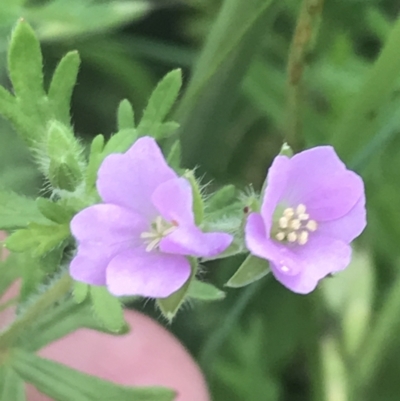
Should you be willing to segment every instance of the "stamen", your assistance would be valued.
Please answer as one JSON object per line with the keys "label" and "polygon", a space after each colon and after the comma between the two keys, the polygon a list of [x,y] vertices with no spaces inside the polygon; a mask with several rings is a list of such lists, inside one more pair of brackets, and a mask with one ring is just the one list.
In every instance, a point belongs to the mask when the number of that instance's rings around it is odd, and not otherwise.
{"label": "stamen", "polygon": [[300,229],[301,225],[301,223],[299,219],[294,219],[290,222],[290,226],[293,230],[297,230]]}
{"label": "stamen", "polygon": [[303,204],[299,204],[296,209],[296,212],[298,215],[303,214],[306,212],[306,206]]}
{"label": "stamen", "polygon": [[317,230],[318,226],[317,222],[314,220],[309,220],[306,225],[306,227],[309,231],[313,232]]}
{"label": "stamen", "polygon": [[295,243],[299,245],[305,245],[308,241],[311,232],[317,231],[318,225],[315,220],[310,220],[310,215],[306,211],[306,207],[304,204],[300,204],[293,208],[291,207],[284,209],[283,214],[275,223],[273,234],[276,240],[283,242]]}
{"label": "stamen", "polygon": [[308,241],[309,233],[306,231],[301,231],[298,237],[297,243],[298,241],[299,245],[305,245]]}
{"label": "stamen", "polygon": [[157,237],[157,233],[153,232],[144,232],[140,234],[140,238],[147,239],[153,238]]}
{"label": "stamen", "polygon": [[168,222],[163,220],[162,216],[157,216],[150,225],[150,230],[147,232],[141,232],[140,237],[145,241],[143,241],[146,246],[145,251],[150,252],[157,248],[164,237],[170,234],[178,227],[178,223],[176,221]]}
{"label": "stamen", "polygon": [[147,251],[145,252],[150,252],[154,250],[159,244],[160,240],[161,239],[157,238],[155,239],[148,244],[145,250]]}
{"label": "stamen", "polygon": [[297,240],[297,235],[296,233],[292,231],[293,232],[288,233],[287,236],[288,241],[293,243],[294,242]]}
{"label": "stamen", "polygon": [[284,229],[288,227],[288,218],[284,216],[279,219],[279,227]]}
{"label": "stamen", "polygon": [[285,233],[283,232],[278,232],[275,237],[276,237],[277,240],[280,241],[284,240],[285,236]]}
{"label": "stamen", "polygon": [[291,219],[294,215],[294,209],[292,208],[287,208],[283,211],[283,215],[288,219]]}
{"label": "stamen", "polygon": [[302,221],[308,220],[309,218],[309,214],[305,213],[298,215],[298,219]]}

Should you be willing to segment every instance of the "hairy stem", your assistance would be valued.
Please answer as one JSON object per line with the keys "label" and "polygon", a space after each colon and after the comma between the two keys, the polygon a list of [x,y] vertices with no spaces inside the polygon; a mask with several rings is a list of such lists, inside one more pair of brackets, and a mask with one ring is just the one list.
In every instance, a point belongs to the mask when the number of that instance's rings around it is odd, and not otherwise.
{"label": "hairy stem", "polygon": [[324,0],[303,0],[300,12],[291,45],[288,61],[287,71],[288,75],[288,122],[286,140],[296,152],[303,147],[301,132],[302,128],[302,80],[303,74],[306,64],[306,59],[308,54],[314,45],[318,30],[320,18],[322,13]]}
{"label": "hairy stem", "polygon": [[5,349],[13,345],[23,331],[33,323],[44,311],[66,295],[71,289],[72,280],[69,274],[65,273],[49,287],[47,291],[40,295],[34,303],[19,317],[4,331],[0,335],[0,350]]}

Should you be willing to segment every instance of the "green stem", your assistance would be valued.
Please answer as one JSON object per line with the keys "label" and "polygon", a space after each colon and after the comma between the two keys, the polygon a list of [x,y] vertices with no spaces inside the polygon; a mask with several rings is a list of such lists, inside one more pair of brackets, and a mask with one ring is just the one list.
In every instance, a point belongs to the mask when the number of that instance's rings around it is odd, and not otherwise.
{"label": "green stem", "polygon": [[387,356],[390,349],[391,340],[395,338],[400,328],[400,274],[393,285],[379,314],[375,325],[365,343],[363,347],[362,354],[358,355],[357,365],[357,369],[354,369],[353,376],[351,382],[352,392],[352,396],[351,400],[355,401],[362,399],[367,386],[373,376]]}
{"label": "green stem", "polygon": [[0,350],[12,346],[22,332],[33,323],[34,323],[43,312],[57,301],[66,295],[71,290],[72,278],[66,273],[51,285],[45,293],[41,294],[37,300],[31,305],[29,307],[24,314],[17,318],[0,336]]}
{"label": "green stem", "polygon": [[287,135],[286,139],[290,146],[296,151],[300,150],[303,146],[301,133],[302,127],[302,80],[303,74],[306,64],[306,57],[314,45],[318,30],[323,7],[324,0],[303,0],[300,12],[291,45],[288,61],[287,72],[288,70],[288,120]]}

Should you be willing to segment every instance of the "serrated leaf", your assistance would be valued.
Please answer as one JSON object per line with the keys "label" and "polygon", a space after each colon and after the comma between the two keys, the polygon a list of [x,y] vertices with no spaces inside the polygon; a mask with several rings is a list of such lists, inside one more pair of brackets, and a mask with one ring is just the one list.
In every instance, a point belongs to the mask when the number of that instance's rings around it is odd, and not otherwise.
{"label": "serrated leaf", "polygon": [[30,101],[37,101],[45,96],[43,86],[42,55],[39,42],[33,30],[25,20],[21,19],[17,24],[12,34],[8,55],[8,65],[10,78],[13,85],[14,93],[22,99],[30,99]]}
{"label": "serrated leaf", "polygon": [[88,191],[93,188],[95,184],[97,177],[97,172],[101,162],[101,155],[104,149],[104,136],[99,133],[92,141],[90,149],[89,160],[88,165],[86,171],[86,185]]}
{"label": "serrated leaf", "polygon": [[25,390],[25,386],[24,382],[18,375],[15,371],[10,368],[6,366],[0,366],[0,401],[26,401]]}
{"label": "serrated leaf", "polygon": [[236,288],[245,286],[254,282],[260,279],[266,275],[270,272],[269,261],[265,260],[252,255],[249,255],[242,264],[236,272],[230,279],[226,284],[226,286]]}
{"label": "serrated leaf", "polygon": [[223,208],[230,204],[236,200],[236,189],[234,185],[226,185],[219,189],[213,194],[208,199],[206,205],[206,209],[209,214],[216,211],[219,212]]}
{"label": "serrated leaf", "polygon": [[112,332],[118,332],[126,325],[123,313],[122,305],[118,299],[109,293],[106,287],[96,286],[91,286],[90,289],[91,298],[93,303],[93,309],[95,314],[104,327]]}
{"label": "serrated leaf", "polygon": [[48,92],[48,98],[52,108],[55,117],[67,126],[70,124],[70,103],[74,87],[76,83],[78,73],[80,64],[80,58],[77,51],[71,51],[63,57],[56,68],[51,81]]}
{"label": "serrated leaf", "polygon": [[88,299],[78,305],[73,299],[69,299],[64,302],[48,310],[37,319],[34,325],[28,328],[20,337],[17,345],[22,347],[28,351],[35,352],[52,342],[55,341],[80,328],[86,328],[115,335],[122,335],[129,332],[129,326],[124,326],[119,332],[112,332],[105,329],[93,312],[91,301]]}
{"label": "serrated leaf", "polygon": [[59,203],[56,203],[48,199],[39,197],[36,201],[37,206],[42,215],[51,221],[59,224],[68,223],[73,216],[73,211],[69,209],[65,206]]}
{"label": "serrated leaf", "polygon": [[172,121],[168,121],[168,122],[158,124],[158,125],[154,124],[154,125],[151,129],[151,136],[155,137],[158,140],[169,137],[170,135],[176,131],[180,126],[180,124],[176,122]]}
{"label": "serrated leaf", "polygon": [[35,200],[24,197],[10,191],[0,190],[0,229],[10,229],[26,227],[31,222],[45,222],[47,221],[38,209]]}
{"label": "serrated leaf", "polygon": [[156,130],[160,123],[162,123],[169,113],[177,98],[182,84],[182,77],[181,70],[177,69],[170,72],[160,81],[152,93],[147,106],[143,114],[143,116],[137,128],[139,136],[148,135],[155,136],[153,132]]}
{"label": "serrated leaf", "polygon": [[135,127],[134,116],[134,111],[130,102],[126,99],[125,99],[120,102],[117,113],[117,119],[118,131],[120,131],[124,129],[134,129]]}
{"label": "serrated leaf", "polygon": [[191,274],[189,278],[183,286],[175,292],[168,297],[162,298],[157,299],[157,305],[160,309],[163,315],[168,321],[172,321],[174,317],[183,303],[188,293],[191,281],[193,280],[196,274],[197,270],[197,260],[193,259],[190,260],[191,266]]}
{"label": "serrated leaf", "polygon": [[138,134],[136,129],[125,129],[118,132],[109,139],[104,148],[102,156],[103,159],[108,155],[112,153],[122,153],[128,150],[133,144],[137,138]]}
{"label": "serrated leaf", "polygon": [[49,360],[43,359],[35,355],[19,349],[14,351],[10,362],[14,370],[26,381],[33,384],[39,391],[49,396],[57,401],[108,401],[112,400],[119,401],[173,401],[175,393],[171,390],[159,387],[135,387],[119,386],[96,377],[85,374]]}
{"label": "serrated leaf", "polygon": [[207,283],[195,279],[190,282],[188,293],[188,297],[205,301],[211,301],[220,300],[224,299],[226,294],[211,284]]}
{"label": "serrated leaf", "polygon": [[69,225],[67,224],[56,224],[46,225],[44,224],[30,223],[27,229],[22,229],[15,232],[8,237],[6,241],[6,247],[14,252],[21,252],[30,251],[33,257],[39,257],[44,255],[57,247],[70,236]]}
{"label": "serrated leaf", "polygon": [[195,217],[195,221],[196,225],[200,225],[204,218],[204,203],[199,184],[195,176],[193,171],[187,170],[184,175],[185,179],[186,177],[190,183],[192,188],[193,202],[193,212]]}
{"label": "serrated leaf", "polygon": [[87,297],[89,293],[89,285],[85,283],[77,281],[75,282],[74,283],[73,296],[76,303],[82,303]]}

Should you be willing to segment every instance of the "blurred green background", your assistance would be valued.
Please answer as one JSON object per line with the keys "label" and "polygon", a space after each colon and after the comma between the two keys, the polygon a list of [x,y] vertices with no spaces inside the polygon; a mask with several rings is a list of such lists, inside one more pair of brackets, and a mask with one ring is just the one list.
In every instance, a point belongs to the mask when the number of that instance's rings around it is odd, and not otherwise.
{"label": "blurred green background", "polygon": [[[276,283],[271,275],[241,290],[227,290],[227,298],[220,302],[186,304],[169,329],[180,338],[201,365],[207,377],[214,400],[248,401],[269,400],[295,401],[400,400],[400,179],[400,22],[396,21],[400,6],[397,0],[326,0],[320,17],[313,22],[314,37],[305,56],[301,92],[294,109],[290,104],[287,68],[293,34],[300,14],[301,0],[142,0],[2,0],[0,6],[0,74],[2,83],[9,88],[6,70],[6,49],[11,30],[18,18],[23,17],[34,27],[42,43],[46,71],[52,71],[57,62],[67,50],[77,49],[83,61],[72,103],[73,125],[84,142],[99,133],[110,135],[115,131],[117,106],[121,99],[129,98],[139,116],[158,80],[170,69],[183,68],[185,85],[174,113],[181,126],[179,133],[183,148],[183,166],[200,168],[196,171],[215,186],[231,182],[242,188],[251,183],[259,190],[270,164],[286,139],[297,149],[328,143],[333,144],[344,161],[365,178],[369,227],[355,244],[353,262],[347,271],[332,279],[326,279],[315,292],[307,296],[295,295]],[[38,194],[41,182],[27,151],[6,122],[0,121],[0,184],[29,195]],[[202,276],[222,288],[243,259],[237,257],[207,264]],[[135,306],[159,318],[153,305],[144,303]],[[301,122],[293,134],[290,127],[293,118]]]}

